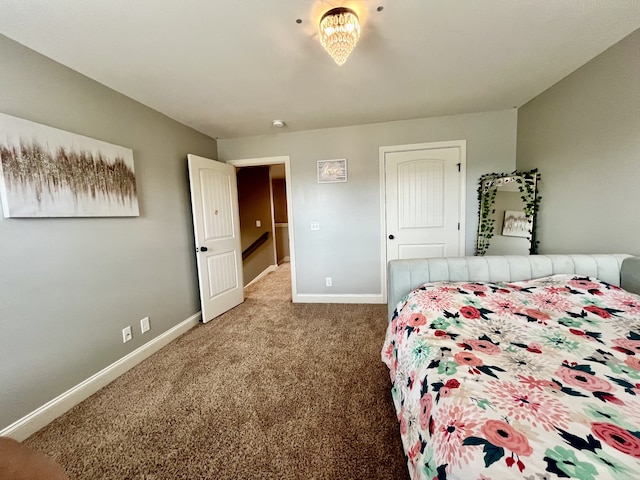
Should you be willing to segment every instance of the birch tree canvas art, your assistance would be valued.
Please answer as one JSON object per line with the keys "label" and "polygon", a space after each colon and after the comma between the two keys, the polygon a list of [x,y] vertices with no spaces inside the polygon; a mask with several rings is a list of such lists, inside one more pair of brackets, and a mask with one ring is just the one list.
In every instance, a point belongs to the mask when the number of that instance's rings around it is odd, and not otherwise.
{"label": "birch tree canvas art", "polygon": [[105,142],[0,113],[0,198],[5,217],[94,217],[139,216],[132,150]]}

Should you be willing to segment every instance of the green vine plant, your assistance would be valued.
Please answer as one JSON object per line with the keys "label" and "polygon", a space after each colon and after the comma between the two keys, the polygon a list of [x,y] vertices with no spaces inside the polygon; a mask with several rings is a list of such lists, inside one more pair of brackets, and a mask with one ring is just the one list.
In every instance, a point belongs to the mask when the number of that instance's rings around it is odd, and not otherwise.
{"label": "green vine plant", "polygon": [[514,172],[509,174],[501,173],[491,173],[481,176],[478,189],[479,217],[478,235],[476,249],[476,255],[485,255],[490,244],[490,240],[494,236],[495,210],[494,206],[499,186],[512,181],[516,182],[524,204],[523,210],[526,216],[531,219],[531,227],[529,231],[530,249],[530,254],[537,254],[539,243],[536,236],[536,217],[541,198],[538,194],[537,185],[540,178],[539,172],[535,169],[527,172]]}

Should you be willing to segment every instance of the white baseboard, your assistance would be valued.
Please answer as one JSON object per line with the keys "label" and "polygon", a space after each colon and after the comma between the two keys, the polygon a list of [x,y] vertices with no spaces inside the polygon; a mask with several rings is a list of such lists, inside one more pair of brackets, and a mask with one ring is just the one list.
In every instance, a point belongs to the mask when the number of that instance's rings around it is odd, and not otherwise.
{"label": "white baseboard", "polygon": [[244,288],[246,288],[258,281],[268,274],[276,270],[277,270],[278,266],[276,265],[270,265],[262,272],[258,275],[245,286]]}
{"label": "white baseboard", "polygon": [[326,303],[349,304],[382,304],[386,303],[383,299],[382,294],[335,294],[331,295],[321,294],[296,294],[293,299],[293,303]]}
{"label": "white baseboard", "polygon": [[7,436],[19,441],[22,441],[48,424],[135,366],[198,324],[201,318],[201,313],[199,312],[192,316],[103,369],[0,431],[0,436]]}

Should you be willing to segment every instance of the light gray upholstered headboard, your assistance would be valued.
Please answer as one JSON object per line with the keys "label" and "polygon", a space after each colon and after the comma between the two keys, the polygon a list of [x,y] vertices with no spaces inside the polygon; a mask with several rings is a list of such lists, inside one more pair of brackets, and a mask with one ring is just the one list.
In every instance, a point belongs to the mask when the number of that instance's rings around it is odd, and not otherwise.
{"label": "light gray upholstered headboard", "polygon": [[530,255],[480,256],[395,260],[389,262],[387,281],[388,318],[391,318],[398,302],[412,290],[426,282],[447,281],[483,281],[506,282],[538,278],[555,274],[565,273],[596,277],[611,284],[622,287],[629,291],[640,294],[640,258],[623,254],[559,255]]}

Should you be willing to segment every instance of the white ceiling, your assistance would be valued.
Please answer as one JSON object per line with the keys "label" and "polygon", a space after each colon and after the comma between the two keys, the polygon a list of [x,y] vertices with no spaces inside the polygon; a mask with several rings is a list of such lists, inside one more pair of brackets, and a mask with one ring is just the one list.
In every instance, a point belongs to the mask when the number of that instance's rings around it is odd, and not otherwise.
{"label": "white ceiling", "polygon": [[[522,105],[636,29],[640,28],[640,0],[173,0],[0,0],[0,33],[212,137],[226,138],[275,133],[270,120],[281,119],[288,123],[282,132],[512,108]],[[332,6],[352,6],[361,17],[362,37],[345,65],[339,68],[320,46],[315,28],[321,15]]]}

